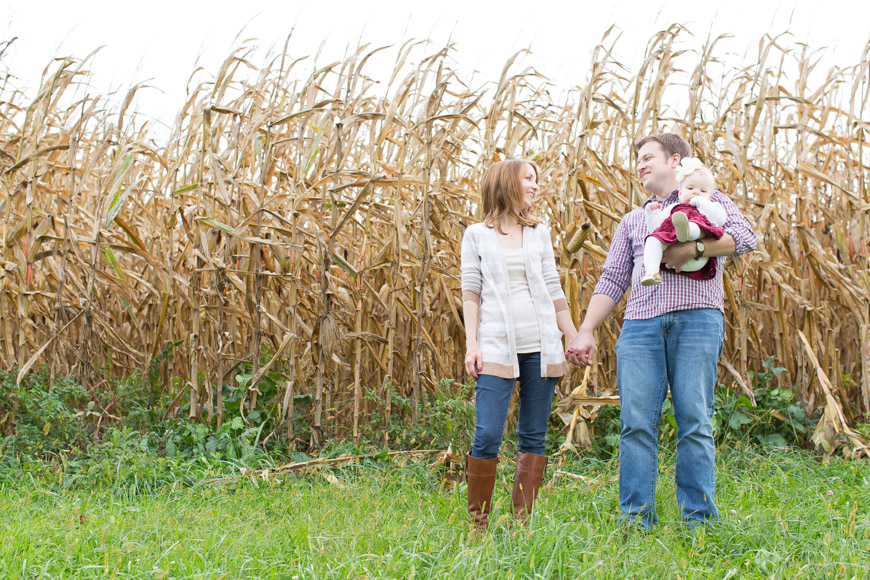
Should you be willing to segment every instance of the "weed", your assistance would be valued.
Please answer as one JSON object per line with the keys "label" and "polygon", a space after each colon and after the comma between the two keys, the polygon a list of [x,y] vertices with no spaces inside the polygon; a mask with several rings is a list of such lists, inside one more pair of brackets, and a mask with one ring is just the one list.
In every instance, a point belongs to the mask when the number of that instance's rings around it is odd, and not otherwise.
{"label": "weed", "polygon": [[16,384],[17,368],[9,371],[0,371],[0,404],[3,440],[0,449],[3,453],[49,456],[71,448],[84,446],[88,440],[88,422],[98,415],[94,410],[95,404],[82,386],[68,378],[58,377],[51,386],[46,368],[25,377],[20,385]]}
{"label": "weed", "polygon": [[[474,430],[475,416],[475,407],[472,397],[474,383],[470,381],[457,385],[451,379],[442,379],[436,394],[431,394],[426,398],[425,413],[421,412],[420,420],[415,423],[410,421],[412,402],[411,398],[400,395],[393,385],[388,385],[384,387],[392,403],[392,410],[388,421],[383,413],[374,413],[365,435],[374,446],[383,445],[385,432],[392,448],[438,448],[469,449]],[[371,404],[382,404],[383,394],[371,388],[364,399]]]}

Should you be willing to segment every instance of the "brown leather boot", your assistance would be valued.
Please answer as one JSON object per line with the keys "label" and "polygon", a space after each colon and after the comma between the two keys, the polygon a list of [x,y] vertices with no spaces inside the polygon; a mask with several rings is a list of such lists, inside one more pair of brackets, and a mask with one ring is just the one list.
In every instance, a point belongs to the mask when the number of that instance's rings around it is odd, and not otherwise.
{"label": "brown leather boot", "polygon": [[531,513],[536,498],[542,483],[543,476],[548,460],[547,456],[531,453],[519,452],[517,460],[512,496],[512,506],[515,517],[520,522],[524,522]]}
{"label": "brown leather boot", "polygon": [[478,531],[486,531],[489,525],[488,516],[491,510],[492,498],[496,474],[498,458],[484,459],[475,458],[468,454],[466,460],[467,495],[468,509],[471,519],[471,526]]}

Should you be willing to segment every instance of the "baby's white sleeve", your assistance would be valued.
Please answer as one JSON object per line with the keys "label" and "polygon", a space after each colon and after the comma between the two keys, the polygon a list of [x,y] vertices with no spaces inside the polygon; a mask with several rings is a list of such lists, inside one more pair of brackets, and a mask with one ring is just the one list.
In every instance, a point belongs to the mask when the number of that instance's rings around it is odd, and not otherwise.
{"label": "baby's white sleeve", "polygon": [[701,213],[707,217],[710,222],[716,226],[721,227],[725,224],[727,217],[726,211],[722,205],[716,202],[700,197],[696,197],[691,200],[691,204],[698,208]]}
{"label": "baby's white sleeve", "polygon": [[646,208],[645,207],[644,212],[648,233],[651,233],[658,229],[668,214],[664,211],[664,207],[657,210]]}

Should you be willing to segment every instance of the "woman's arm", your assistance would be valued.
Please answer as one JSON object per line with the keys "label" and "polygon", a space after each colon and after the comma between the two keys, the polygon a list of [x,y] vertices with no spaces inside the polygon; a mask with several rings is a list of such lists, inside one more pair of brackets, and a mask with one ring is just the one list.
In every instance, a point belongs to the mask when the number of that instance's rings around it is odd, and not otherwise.
{"label": "woman's arm", "polygon": [[544,244],[544,259],[542,265],[543,276],[556,311],[556,319],[558,328],[567,338],[569,342],[573,340],[576,334],[576,328],[571,317],[570,310],[567,303],[556,266],[552,243],[549,233],[545,228],[546,235],[541,239]]}
{"label": "woman's arm", "polygon": [[577,331],[571,316],[570,309],[564,309],[556,312],[557,324],[561,332],[565,335],[567,342],[566,344],[570,344],[574,339],[577,333]]}
{"label": "woman's arm", "polygon": [[482,370],[482,357],[477,342],[479,307],[479,302],[475,300],[465,299],[463,302],[463,315],[465,327],[466,346],[465,367],[467,373],[477,380],[479,372]]}
{"label": "woman's arm", "polygon": [[479,371],[482,370],[482,357],[477,343],[480,299],[482,288],[482,280],[479,251],[473,231],[469,227],[463,236],[461,248],[461,279],[463,306],[463,315],[466,338],[466,347],[465,366],[467,373],[477,380]]}
{"label": "woman's arm", "polygon": [[556,267],[552,241],[548,230],[544,225],[540,225],[535,228],[541,230],[540,236],[540,242],[543,246],[542,275],[547,288],[548,293],[554,304],[557,314],[562,310],[568,310],[568,305],[561,285],[561,281]]}

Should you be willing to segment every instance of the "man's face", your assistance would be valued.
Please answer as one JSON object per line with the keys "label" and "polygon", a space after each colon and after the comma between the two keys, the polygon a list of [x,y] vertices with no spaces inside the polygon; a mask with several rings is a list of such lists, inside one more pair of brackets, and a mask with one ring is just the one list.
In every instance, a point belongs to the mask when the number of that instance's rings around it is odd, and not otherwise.
{"label": "man's face", "polygon": [[644,189],[654,194],[661,194],[666,193],[675,188],[676,169],[680,161],[680,156],[676,154],[668,157],[662,145],[656,141],[649,141],[638,150],[638,162],[637,169],[639,178]]}

